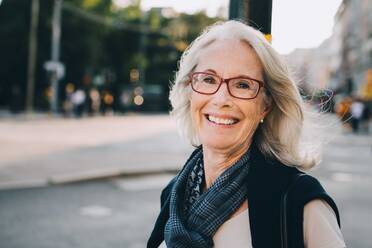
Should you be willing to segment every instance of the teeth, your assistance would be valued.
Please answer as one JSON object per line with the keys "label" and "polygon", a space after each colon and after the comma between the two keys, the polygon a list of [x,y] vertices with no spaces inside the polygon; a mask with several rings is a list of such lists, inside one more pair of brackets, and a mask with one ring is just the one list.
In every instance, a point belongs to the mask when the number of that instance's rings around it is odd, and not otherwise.
{"label": "teeth", "polygon": [[208,114],[208,119],[213,122],[217,124],[221,124],[228,125],[234,124],[236,121],[232,119],[224,119],[216,117],[209,115]]}

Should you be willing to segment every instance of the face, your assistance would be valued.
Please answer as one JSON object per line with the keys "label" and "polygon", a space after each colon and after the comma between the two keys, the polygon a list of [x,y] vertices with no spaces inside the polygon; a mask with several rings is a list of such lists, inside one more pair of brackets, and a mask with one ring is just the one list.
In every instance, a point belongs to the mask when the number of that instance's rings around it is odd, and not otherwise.
{"label": "face", "polygon": [[[191,90],[190,99],[190,109],[193,122],[200,140],[204,147],[215,149],[225,149],[229,150],[240,149],[248,146],[257,127],[268,111],[268,107],[264,104],[264,96],[262,87],[256,98],[248,100],[235,98],[229,94],[227,84],[223,83],[215,94],[211,95],[204,95]],[[215,41],[205,48],[199,55],[198,65],[193,72],[205,72],[214,73],[223,78],[231,78],[239,76],[245,76],[263,81],[263,68],[261,63],[253,49],[246,43],[239,41],[231,40]]]}

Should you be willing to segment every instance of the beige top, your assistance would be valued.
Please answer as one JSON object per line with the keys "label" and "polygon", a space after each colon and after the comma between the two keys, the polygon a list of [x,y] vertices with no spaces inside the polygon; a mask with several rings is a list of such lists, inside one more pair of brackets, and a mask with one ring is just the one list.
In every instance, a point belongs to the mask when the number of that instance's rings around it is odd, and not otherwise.
{"label": "beige top", "polygon": [[[305,205],[304,210],[304,242],[306,248],[342,248],[346,247],[339,226],[338,228],[337,220],[332,208],[323,200],[314,200]],[[227,221],[218,229],[213,238],[214,242],[216,248],[234,247],[235,248],[252,248],[250,230],[248,208],[245,211]]]}
{"label": "beige top", "polygon": [[[305,205],[304,210],[304,242],[306,248],[342,248],[346,247],[340,228],[338,227],[337,220],[332,208],[323,200],[314,200]],[[247,208],[246,210],[230,219],[220,226],[213,238],[215,248],[224,248],[228,247],[241,248],[252,248],[250,230],[249,213]],[[164,241],[161,246],[161,248],[166,247]]]}

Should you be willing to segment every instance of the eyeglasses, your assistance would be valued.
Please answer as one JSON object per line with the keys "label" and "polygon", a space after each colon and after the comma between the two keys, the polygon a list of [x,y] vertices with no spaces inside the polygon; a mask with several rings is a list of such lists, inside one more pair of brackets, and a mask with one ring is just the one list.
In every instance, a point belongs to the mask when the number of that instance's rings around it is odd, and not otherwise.
{"label": "eyeglasses", "polygon": [[264,83],[262,81],[245,76],[242,76],[225,79],[215,74],[206,72],[195,72],[190,75],[191,87],[195,92],[206,95],[212,95],[216,93],[224,82],[227,84],[227,88],[230,95],[234,97],[239,99],[243,99],[247,100],[256,98],[259,92],[261,87],[264,87]]}

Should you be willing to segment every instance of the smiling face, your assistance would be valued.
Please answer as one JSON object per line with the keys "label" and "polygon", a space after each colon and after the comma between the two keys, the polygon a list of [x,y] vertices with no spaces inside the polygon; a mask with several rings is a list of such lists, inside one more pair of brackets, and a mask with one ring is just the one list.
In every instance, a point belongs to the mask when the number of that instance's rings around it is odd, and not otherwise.
{"label": "smiling face", "polygon": [[[249,146],[251,139],[261,119],[263,119],[268,112],[264,102],[264,98],[263,89],[261,89],[256,98],[248,100],[240,99],[231,96],[228,91],[227,84],[223,83],[215,94],[211,95],[205,95],[192,91],[190,97],[190,107],[192,119],[201,143],[205,147],[222,150],[233,150],[245,148]],[[232,78],[238,76],[245,76],[263,81],[263,67],[255,52],[247,43],[234,40],[224,40],[214,42],[202,50],[199,56],[199,60],[194,72],[204,72],[213,73],[223,78]]]}

